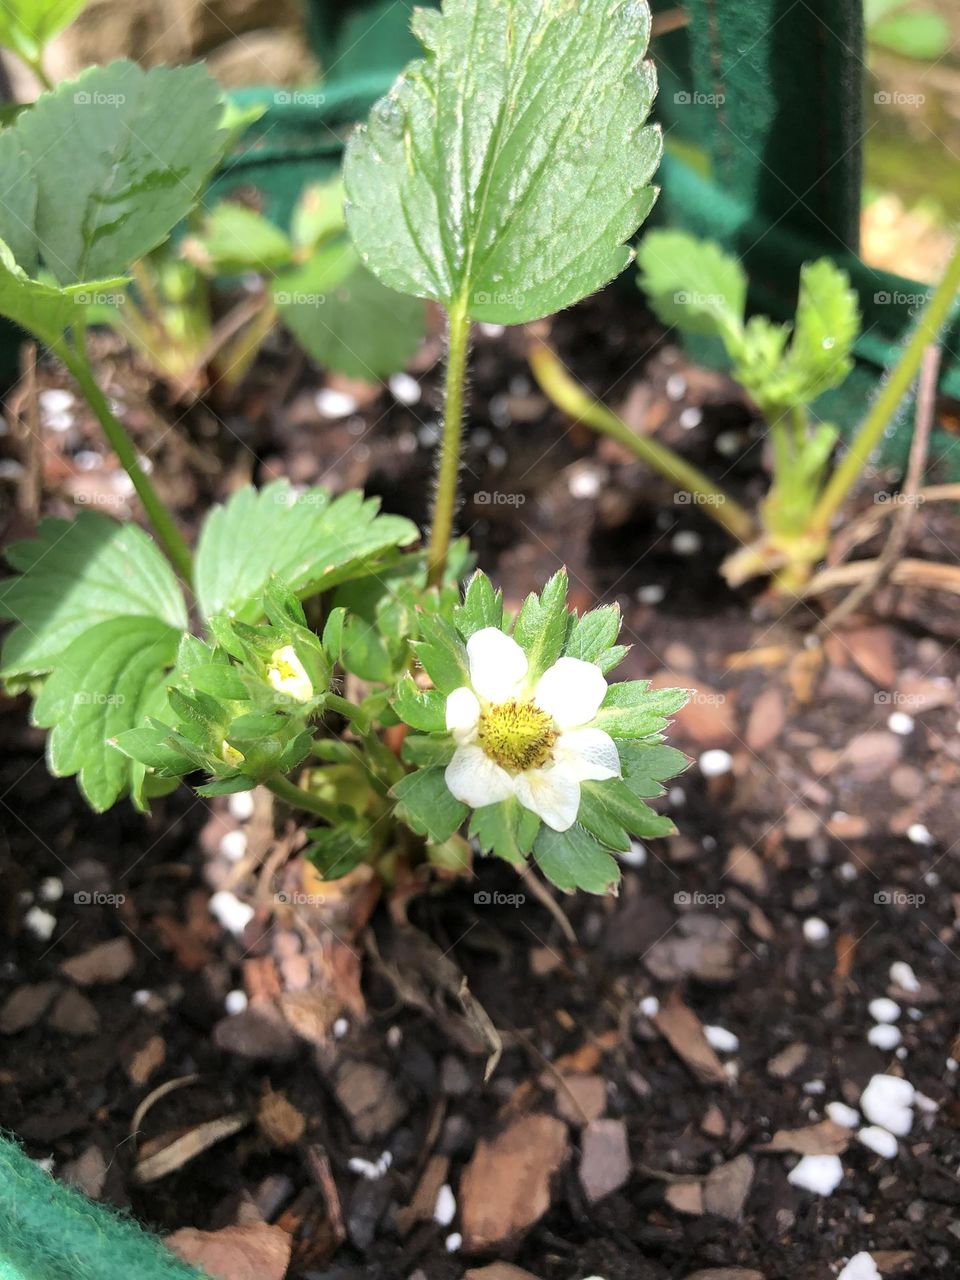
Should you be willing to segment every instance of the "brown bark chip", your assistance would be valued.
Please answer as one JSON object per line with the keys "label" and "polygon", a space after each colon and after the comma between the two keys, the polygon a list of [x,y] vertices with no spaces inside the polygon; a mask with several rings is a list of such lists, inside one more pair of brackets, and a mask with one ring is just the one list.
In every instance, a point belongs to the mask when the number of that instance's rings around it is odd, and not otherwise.
{"label": "brown bark chip", "polygon": [[550,1207],[550,1180],[566,1160],[569,1148],[566,1126],[556,1118],[542,1114],[528,1114],[517,1119],[492,1140],[481,1140],[461,1179],[460,1202],[464,1245],[467,1251],[481,1251],[520,1234],[534,1224]]}

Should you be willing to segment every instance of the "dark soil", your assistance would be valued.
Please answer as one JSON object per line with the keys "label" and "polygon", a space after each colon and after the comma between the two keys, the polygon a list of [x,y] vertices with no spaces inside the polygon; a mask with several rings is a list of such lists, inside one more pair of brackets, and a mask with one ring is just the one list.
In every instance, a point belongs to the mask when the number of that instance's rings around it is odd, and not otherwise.
{"label": "dark soil", "polygon": [[[400,895],[373,906],[369,885],[340,902],[328,955],[344,962],[327,981],[323,1027],[298,1038],[261,1026],[255,1059],[223,1035],[227,992],[256,990],[268,970],[291,990],[291,956],[311,953],[299,921],[258,901],[256,918],[235,938],[208,915],[208,896],[231,872],[222,838],[272,853],[289,830],[258,801],[252,819],[182,790],[143,819],[124,806],[100,818],[86,811],[72,781],[50,780],[22,699],[3,705],[3,1001],[29,984],[57,982],[56,993],[2,1043],[0,1121],[59,1174],[85,1154],[80,1183],[160,1231],[276,1221],[294,1238],[289,1280],[454,1280],[492,1260],[509,1260],[541,1280],[666,1280],[710,1268],[746,1268],[741,1280],[820,1280],[861,1249],[872,1252],[883,1274],[946,1275],[960,1258],[957,1064],[960,878],[955,848],[960,776],[956,693],[960,628],[945,601],[888,589],[817,652],[804,643],[813,610],[773,608],[757,591],[730,593],[715,572],[728,545],[700,509],[684,505],[638,464],[561,420],[529,382],[517,333],[478,335],[461,529],[514,602],[565,562],[578,606],[619,600],[632,646],[623,677],[673,678],[699,691],[672,736],[695,760],[661,802],[680,832],[637,853],[617,900],[565,899],[577,944],[506,866],[478,862],[475,879],[436,881]],[[315,405],[316,376],[294,368],[283,405],[270,398],[291,372],[283,349],[269,354],[239,409],[216,421],[205,407],[172,410],[106,339],[101,352],[132,426],[189,526],[208,501],[242,480],[286,473],[299,483],[364,484],[390,508],[420,520],[431,471],[439,340],[431,340],[416,370],[424,399],[406,407],[384,390],[344,419],[325,420]],[[763,490],[752,417],[724,378],[695,369],[637,313],[608,298],[561,317],[554,335],[571,368],[634,423],[679,446],[748,502]],[[474,1148],[529,1113],[562,1116],[570,1148],[550,1186],[550,1208],[526,1232],[472,1255],[457,1247]],[[904,1075],[926,1099],[894,1158],[880,1157],[854,1137],[840,1154],[844,1177],[832,1194],[818,1196],[787,1181],[798,1155],[760,1150],[778,1132],[814,1125],[835,1100],[855,1106],[874,1073]],[[128,501],[81,410],[71,427],[43,433],[44,511],[95,501],[121,516]],[[682,1001],[703,1025],[735,1034],[709,1084],[664,1037],[649,997]],[[580,1087],[629,1139],[618,1189],[590,1203]],[[182,1132],[224,1115],[262,1117],[145,1187],[132,1176],[138,1159]],[[118,937],[132,942],[130,971],[80,990],[96,1012],[51,1019],[57,997],[75,987],[62,962]],[[484,1083],[486,1050],[440,983],[438,953],[465,978],[504,1042],[502,1060]],[[435,1156],[458,1203],[451,1223],[397,1218]],[[960,526],[944,508],[918,511],[910,554],[946,559]],[[891,993],[901,1007],[899,1047],[869,1044],[870,1000]],[[263,1096],[279,1092],[304,1122],[291,1142],[262,1118]],[[158,1084],[196,1073],[200,1079],[156,1101],[131,1137],[134,1111]],[[377,1115],[357,1114],[357,1080],[375,1066]],[[56,918],[49,940],[32,933],[26,913],[37,904]],[[383,1176],[364,1177],[349,1160],[376,1161],[393,1157]],[[911,965],[920,989],[900,990],[895,962]],[[527,895],[519,907],[487,903],[495,893]],[[284,885],[281,856],[272,861],[270,891]],[[41,386],[61,386],[56,369],[41,369]],[[233,888],[255,901],[253,873]],[[20,483],[21,452],[2,474]]]}

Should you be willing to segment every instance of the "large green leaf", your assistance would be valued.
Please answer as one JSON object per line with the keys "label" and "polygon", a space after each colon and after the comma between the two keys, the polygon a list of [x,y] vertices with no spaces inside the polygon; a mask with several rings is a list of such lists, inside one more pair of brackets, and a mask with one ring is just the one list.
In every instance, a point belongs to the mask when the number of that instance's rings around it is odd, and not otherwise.
{"label": "large green leaf", "polygon": [[[309,356],[325,367],[357,378],[376,379],[402,369],[416,352],[425,332],[424,303],[386,287],[361,264],[352,245],[346,242],[324,251],[298,270],[285,273],[274,282],[273,297],[283,321]],[[337,252],[350,269],[330,277],[329,253]]]}
{"label": "large green leaf", "polygon": [[657,85],[652,65],[643,61],[651,23],[646,0],[445,0],[442,13],[419,9],[413,22],[427,57],[411,64],[350,142],[345,159],[348,226],[365,264],[389,287],[449,305],[457,299],[475,319],[515,324],[550,314],[592,293],[622,271],[632,256],[625,243],[647,215],[656,194],[648,184],[661,158],[660,131],[644,126]]}
{"label": "large green leaf", "polygon": [[0,674],[8,678],[50,671],[61,654],[86,630],[117,617],[139,617],[157,620],[180,632],[188,625],[185,604],[172,569],[150,538],[134,525],[118,523],[99,513],[85,512],[72,521],[49,519],[42,521],[34,538],[12,544],[6,551],[7,560],[19,575],[0,582],[0,617],[12,618],[16,624],[6,637]]}
{"label": "large green leaf", "polygon": [[15,129],[6,129],[0,136],[0,238],[8,247],[17,265],[28,275],[36,271],[38,250],[35,225],[38,194],[38,185],[35,173],[26,162],[18,133]]}
{"label": "large green leaf", "polygon": [[196,202],[200,191],[220,157],[228,135],[220,127],[223,114],[220,89],[202,65],[144,70],[130,61],[119,61],[93,68],[41,98],[31,110],[20,117],[14,129],[38,179],[37,231],[45,264],[63,284],[116,274],[159,244]]}
{"label": "large green leaf", "polygon": [[115,734],[140,724],[154,703],[165,674],[175,657],[180,632],[154,617],[119,617],[94,625],[77,637],[59,657],[55,669],[46,681],[33,710],[35,724],[52,730],[48,745],[48,765],[55,776],[79,775],[79,786],[88,803],[97,811],[106,810],[142,777],[142,768],[108,742]]}
{"label": "large green leaf", "polygon": [[35,62],[40,56],[46,44],[75,18],[86,5],[87,0],[4,0],[0,7],[0,45],[10,49],[29,62]]}
{"label": "large green leaf", "polygon": [[297,595],[315,594],[349,578],[366,576],[376,571],[387,554],[419,537],[412,522],[394,515],[378,515],[378,502],[353,490],[335,499],[318,487],[296,496],[287,481],[279,480],[258,491],[249,486],[236,492],[226,504],[212,509],[200,533],[195,566],[195,589],[205,617],[224,612],[254,622],[261,611],[259,601],[271,576],[275,574]]}
{"label": "large green leaf", "polygon": [[582,827],[576,824],[565,831],[559,833],[544,825],[534,845],[534,857],[543,874],[557,887],[566,891],[579,889],[596,894],[605,894],[615,891],[620,878],[619,867],[610,852],[604,848]]}

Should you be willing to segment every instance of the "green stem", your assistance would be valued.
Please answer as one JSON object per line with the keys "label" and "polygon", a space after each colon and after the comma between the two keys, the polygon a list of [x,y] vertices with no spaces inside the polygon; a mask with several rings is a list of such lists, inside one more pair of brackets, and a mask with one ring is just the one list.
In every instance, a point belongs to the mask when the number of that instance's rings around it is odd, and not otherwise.
{"label": "green stem", "polygon": [[449,334],[445,389],[443,435],[428,554],[428,585],[437,586],[442,582],[452,531],[457,498],[464,405],[465,381],[469,347],[470,325],[466,298],[457,298],[448,310]]}
{"label": "green stem", "polygon": [[303,810],[323,818],[333,826],[340,824],[342,820],[337,812],[337,808],[317,796],[282,777],[278,777],[266,784],[269,790],[293,808]]}
{"label": "green stem", "polygon": [[138,462],[135,446],[123,426],[110,409],[108,401],[97,383],[87,357],[82,326],[77,328],[76,349],[71,349],[64,340],[54,348],[72,374],[101,425],[110,445],[133,484],[159,540],[177,569],[187,582],[191,582],[192,566],[191,554],[171,515]]}
{"label": "green stem", "polygon": [[793,406],[790,411],[795,451],[798,458],[802,455],[804,448],[808,441],[807,422],[802,406],[798,404]]}
{"label": "green stem", "polygon": [[29,68],[41,85],[44,91],[52,91],[55,87],[54,83],[47,74],[42,64],[39,54],[36,59],[32,59],[24,58]]}
{"label": "green stem", "polygon": [[531,337],[527,355],[532,370],[541,388],[554,404],[569,416],[622,445],[665,477],[677,490],[700,496],[709,515],[738,541],[748,543],[757,535],[757,529],[750,514],[707,477],[667,447],[648,437],[635,434],[620,417],[591,395],[569,375],[551,348],[541,340]]}
{"label": "green stem", "polygon": [[364,733],[370,729],[370,719],[356,704],[341,696],[333,693],[326,693],[326,708],[342,715],[356,725],[359,732]]}
{"label": "green stem", "polygon": [[812,526],[814,532],[825,536],[833,517],[847,496],[883,435],[884,431],[916,378],[926,348],[937,341],[960,286],[960,240],[958,242],[941,280],[931,295],[902,354],[877,396],[844,457],[834,471],[813,513]]}

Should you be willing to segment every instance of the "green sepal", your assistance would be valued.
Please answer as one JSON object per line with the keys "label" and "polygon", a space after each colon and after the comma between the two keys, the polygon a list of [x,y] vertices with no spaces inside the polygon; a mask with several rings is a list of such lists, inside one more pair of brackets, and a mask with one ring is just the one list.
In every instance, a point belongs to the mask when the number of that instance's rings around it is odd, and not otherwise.
{"label": "green sepal", "polygon": [[465,590],[462,604],[455,607],[453,611],[454,624],[465,641],[476,632],[489,627],[503,629],[503,594],[501,590],[495,590],[489,578],[483,572],[477,571],[470,580]]}
{"label": "green sepal", "polygon": [[469,683],[469,671],[465,647],[454,627],[440,617],[424,615],[421,619],[421,632],[423,639],[412,646],[418,659],[436,688],[445,695]]}
{"label": "green sepal", "polygon": [[398,683],[392,705],[401,720],[413,728],[428,733],[443,733],[446,728],[446,719],[445,715],[446,697],[436,689],[420,690],[409,674]]}
{"label": "green sepal", "polygon": [[515,796],[495,804],[484,806],[474,811],[470,819],[469,835],[476,839],[483,853],[492,853],[516,866],[523,866],[532,849],[541,825],[539,817],[519,804]]}
{"label": "green sepal", "polygon": [[640,680],[611,685],[596,716],[590,723],[590,727],[602,729],[613,737],[642,738],[660,733],[667,725],[669,716],[680,710],[690,698],[692,689],[651,689],[648,681]]}
{"label": "green sepal", "polygon": [[528,662],[527,681],[532,685],[554,664],[564,651],[565,644],[572,619],[567,610],[568,581],[566,571],[561,569],[550,578],[539,596],[532,592],[524,602],[514,626],[513,637],[526,654]]}

